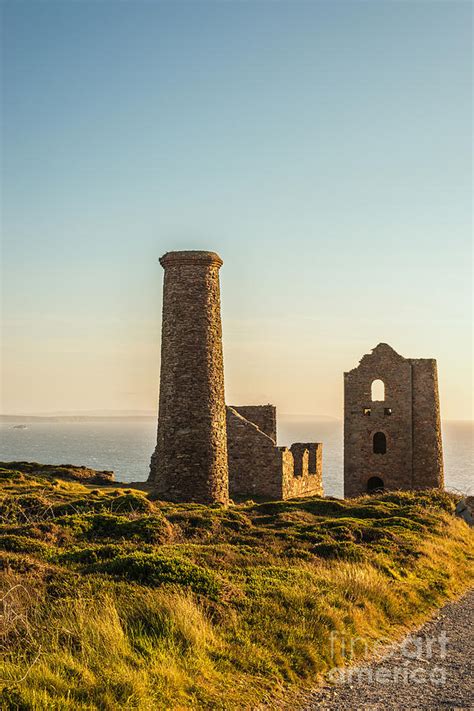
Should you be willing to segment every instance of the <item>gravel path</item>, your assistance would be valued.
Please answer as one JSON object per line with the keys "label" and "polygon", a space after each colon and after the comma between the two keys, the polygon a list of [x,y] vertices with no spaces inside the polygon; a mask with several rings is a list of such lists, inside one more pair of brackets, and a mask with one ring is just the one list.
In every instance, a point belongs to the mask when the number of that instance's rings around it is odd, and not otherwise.
{"label": "gravel path", "polygon": [[418,711],[437,710],[474,709],[474,589],[456,602],[451,603],[440,609],[435,617],[401,643],[390,648],[382,658],[365,666],[354,668],[345,667],[342,672],[348,675],[341,681],[335,671],[336,684],[317,690],[308,696],[304,711],[324,710],[351,711],[400,709]]}

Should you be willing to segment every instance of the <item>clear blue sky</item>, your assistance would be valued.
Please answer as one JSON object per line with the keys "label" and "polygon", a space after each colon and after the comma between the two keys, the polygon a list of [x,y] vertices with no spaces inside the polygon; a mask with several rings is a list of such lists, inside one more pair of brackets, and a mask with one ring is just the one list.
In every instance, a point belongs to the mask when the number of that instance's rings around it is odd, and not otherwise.
{"label": "clear blue sky", "polygon": [[194,2],[7,1],[3,3],[3,316],[3,412],[103,409],[154,409],[157,399],[162,271],[157,258],[168,249],[214,249],[225,259],[221,274],[227,400],[234,403],[275,402],[283,412],[342,415],[342,375],[381,340],[408,357],[436,357],[439,363],[443,415],[452,419],[472,417],[471,78],[471,2],[446,1]]}

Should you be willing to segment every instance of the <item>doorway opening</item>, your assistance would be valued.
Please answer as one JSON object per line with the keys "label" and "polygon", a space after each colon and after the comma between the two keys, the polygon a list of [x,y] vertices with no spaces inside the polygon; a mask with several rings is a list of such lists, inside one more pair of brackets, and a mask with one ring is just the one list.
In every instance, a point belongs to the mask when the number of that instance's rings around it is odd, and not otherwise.
{"label": "doorway opening", "polygon": [[376,493],[380,493],[384,491],[384,481],[379,477],[375,476],[368,479],[367,485],[367,493],[371,494]]}

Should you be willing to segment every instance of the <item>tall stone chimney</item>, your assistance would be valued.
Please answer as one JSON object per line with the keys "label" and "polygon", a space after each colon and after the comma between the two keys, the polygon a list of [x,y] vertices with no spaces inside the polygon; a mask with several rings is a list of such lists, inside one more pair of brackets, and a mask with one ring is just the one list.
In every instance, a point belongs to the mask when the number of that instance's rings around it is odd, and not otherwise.
{"label": "tall stone chimney", "polygon": [[176,251],[167,253],[159,260],[164,269],[161,362],[158,430],[156,449],[151,458],[149,482],[155,485],[157,494],[165,500],[228,504],[228,467],[220,301],[219,270],[223,262],[216,253],[205,251]]}

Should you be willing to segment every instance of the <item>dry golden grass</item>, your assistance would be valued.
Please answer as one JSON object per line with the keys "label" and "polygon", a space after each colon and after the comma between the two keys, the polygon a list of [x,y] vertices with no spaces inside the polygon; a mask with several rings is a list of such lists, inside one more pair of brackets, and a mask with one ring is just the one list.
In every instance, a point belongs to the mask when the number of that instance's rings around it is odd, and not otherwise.
{"label": "dry golden grass", "polygon": [[3,468],[0,538],[2,549],[0,640],[1,709],[101,709],[247,709],[316,682],[319,676],[342,661],[338,644],[331,646],[331,633],[360,639],[355,654],[380,643],[398,638],[420,623],[439,605],[473,585],[474,534],[463,521],[453,518],[454,499],[438,492],[398,493],[343,502],[321,499],[241,505],[225,510],[194,505],[170,505],[149,501],[143,493],[110,488],[91,490],[79,484],[59,482]]}

